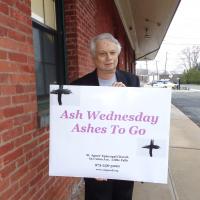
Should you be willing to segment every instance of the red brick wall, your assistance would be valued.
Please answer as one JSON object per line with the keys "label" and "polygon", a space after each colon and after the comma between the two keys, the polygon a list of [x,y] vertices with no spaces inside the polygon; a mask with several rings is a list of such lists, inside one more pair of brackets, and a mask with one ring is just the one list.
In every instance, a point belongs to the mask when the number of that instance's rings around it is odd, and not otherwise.
{"label": "red brick wall", "polygon": [[67,61],[66,59],[67,66],[68,78],[69,80],[73,80],[74,78],[78,77],[79,72],[78,63],[77,41],[77,19],[76,14],[77,16],[76,8],[76,4],[75,0],[64,0],[64,20],[66,25],[65,26],[65,30],[66,36],[65,41],[67,49]]}
{"label": "red brick wall", "polygon": [[65,0],[65,15],[66,31],[67,53],[67,61],[68,77],[70,81],[75,79],[81,76],[94,69],[92,61],[90,56],[89,49],[89,43],[90,39],[96,34],[95,27],[95,19],[96,7],[95,0],[77,0],[79,1],[71,0]]}
{"label": "red brick wall", "polygon": [[74,179],[48,177],[48,140],[49,136],[48,129],[37,129],[37,107],[36,96],[34,59],[32,35],[32,26],[30,4],[30,0],[0,0],[0,199],[3,200],[40,200],[62,200],[67,199],[70,195],[72,187],[74,183]]}
{"label": "red brick wall", "polygon": [[89,50],[89,42],[91,38],[95,35],[95,22],[94,20],[97,7],[96,8],[95,0],[80,0],[78,1],[77,2],[77,21],[78,19],[77,28],[78,32],[77,33],[77,39],[78,45],[77,43],[78,50],[79,76],[83,76],[86,72],[91,71],[94,69],[93,62],[92,62]]}
{"label": "red brick wall", "polygon": [[117,12],[116,14],[115,11],[116,11],[115,7],[114,2],[113,0],[105,0],[99,1],[97,0],[95,1],[98,9],[97,10],[95,18],[96,30],[96,34],[99,34],[103,32],[108,32],[116,36],[115,33],[115,31],[117,27],[115,26],[117,22],[115,21]]}

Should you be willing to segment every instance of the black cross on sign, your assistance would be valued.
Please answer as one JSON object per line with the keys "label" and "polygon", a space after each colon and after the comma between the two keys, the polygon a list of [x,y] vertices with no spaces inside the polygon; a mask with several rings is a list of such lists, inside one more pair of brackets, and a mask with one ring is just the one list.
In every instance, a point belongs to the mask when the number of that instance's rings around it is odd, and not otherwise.
{"label": "black cross on sign", "polygon": [[151,145],[147,145],[141,148],[145,148],[149,149],[149,153],[150,157],[153,157],[153,149],[158,149],[161,147],[157,145],[154,145],[154,140],[151,139],[150,144]]}
{"label": "black cross on sign", "polygon": [[51,91],[50,93],[53,94],[57,94],[58,96],[58,101],[59,105],[62,105],[62,94],[68,94],[73,93],[71,91],[67,89],[63,89],[63,85],[59,85],[59,89]]}

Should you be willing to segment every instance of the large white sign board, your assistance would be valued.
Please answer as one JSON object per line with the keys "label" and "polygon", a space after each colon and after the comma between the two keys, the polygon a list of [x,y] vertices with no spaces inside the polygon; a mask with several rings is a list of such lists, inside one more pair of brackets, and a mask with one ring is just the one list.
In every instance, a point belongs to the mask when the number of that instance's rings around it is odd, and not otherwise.
{"label": "large white sign board", "polygon": [[160,183],[167,183],[168,167],[169,133],[170,121],[171,93],[171,89],[147,88],[142,88],[87,86],[70,86],[66,85],[62,88],[57,85],[50,85],[50,146],[49,169],[49,175],[56,176],[91,177],[151,182]]}

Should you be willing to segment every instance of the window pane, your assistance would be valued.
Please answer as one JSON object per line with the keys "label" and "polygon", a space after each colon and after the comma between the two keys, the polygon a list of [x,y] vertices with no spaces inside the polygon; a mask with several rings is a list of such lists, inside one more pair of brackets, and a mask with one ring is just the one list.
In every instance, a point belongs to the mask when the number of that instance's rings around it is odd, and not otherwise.
{"label": "window pane", "polygon": [[40,33],[40,31],[38,29],[34,28],[33,29],[33,41],[34,51],[35,59],[36,61],[40,61],[42,60],[41,49]]}
{"label": "window pane", "polygon": [[31,0],[31,6],[32,14],[32,18],[36,19],[37,20],[42,23],[44,23],[44,13],[43,0]]}
{"label": "window pane", "polygon": [[35,63],[36,69],[36,81],[37,95],[45,95],[45,83],[44,76],[43,67],[42,63],[36,61]]}
{"label": "window pane", "polygon": [[54,36],[47,33],[43,33],[43,48],[44,62],[51,63],[51,64],[55,64],[55,38]]}
{"label": "window pane", "polygon": [[44,0],[44,4],[45,16],[45,24],[50,27],[54,29],[56,29],[56,22],[55,7],[55,0]]}
{"label": "window pane", "polygon": [[45,90],[46,88],[46,92],[48,95],[49,91],[49,85],[54,83],[55,85],[56,81],[56,67],[57,66],[53,65],[46,64],[45,67],[46,86]]}

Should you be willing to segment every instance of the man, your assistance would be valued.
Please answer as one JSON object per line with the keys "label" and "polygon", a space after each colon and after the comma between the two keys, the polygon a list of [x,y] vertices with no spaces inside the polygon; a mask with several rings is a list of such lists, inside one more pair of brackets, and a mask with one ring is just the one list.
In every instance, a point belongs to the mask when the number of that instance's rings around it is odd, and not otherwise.
{"label": "man", "polygon": [[[96,68],[94,71],[77,80],[71,83],[74,85],[97,86],[105,86],[124,87],[128,86],[129,87],[139,87],[139,81],[138,77],[127,72],[121,71],[116,69],[118,62],[118,57],[121,50],[121,46],[117,39],[114,38],[111,34],[107,33],[103,33],[95,37],[91,40],[90,48],[93,61]],[[97,179],[85,178],[85,200],[132,200],[132,195],[134,182],[130,181],[114,180]]]}

